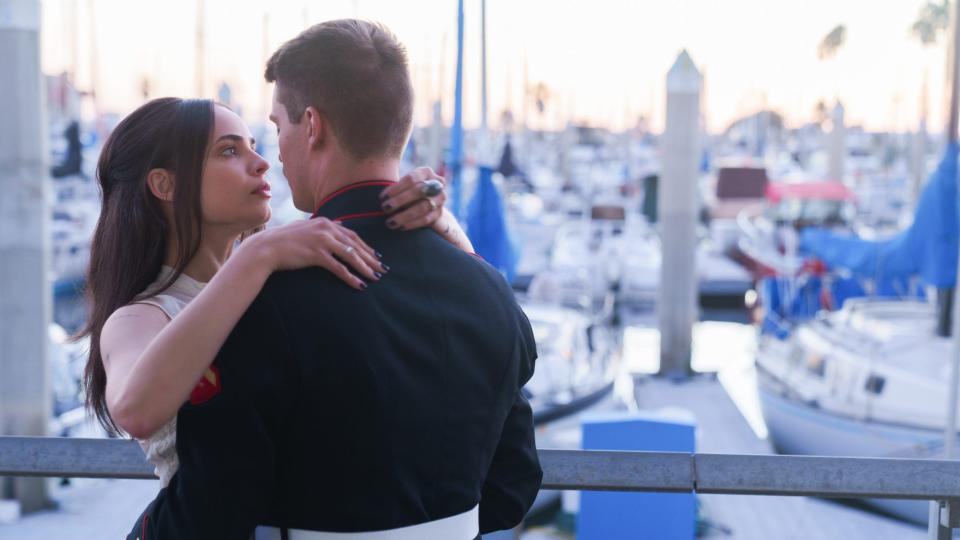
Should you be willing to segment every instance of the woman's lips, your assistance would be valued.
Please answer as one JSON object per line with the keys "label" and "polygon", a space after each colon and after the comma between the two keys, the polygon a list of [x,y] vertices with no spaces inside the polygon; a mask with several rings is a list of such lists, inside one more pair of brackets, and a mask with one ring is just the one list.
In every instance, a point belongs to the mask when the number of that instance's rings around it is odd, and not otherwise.
{"label": "woman's lips", "polygon": [[253,191],[250,193],[260,195],[266,197],[271,197],[270,187],[270,183],[264,182]]}

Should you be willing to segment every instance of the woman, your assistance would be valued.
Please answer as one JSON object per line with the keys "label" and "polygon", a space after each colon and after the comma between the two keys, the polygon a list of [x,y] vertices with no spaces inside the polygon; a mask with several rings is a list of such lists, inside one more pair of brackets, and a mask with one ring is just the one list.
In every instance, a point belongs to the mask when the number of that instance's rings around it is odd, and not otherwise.
{"label": "woman", "polygon": [[[102,210],[92,244],[88,283],[93,312],[82,334],[91,336],[91,349],[84,376],[87,404],[104,426],[114,433],[122,431],[139,440],[165,487],[176,470],[175,413],[203,379],[223,342],[273,271],[320,266],[332,272],[350,286],[362,291],[368,281],[377,281],[388,268],[354,232],[325,219],[304,220],[248,236],[248,232],[261,228],[270,217],[269,185],[263,177],[270,165],[254,151],[254,142],[244,122],[228,108],[210,101],[163,98],[147,103],[122,120],[103,148],[96,173],[102,189]],[[420,188],[429,173],[421,169],[386,190],[389,205],[401,209],[392,218],[403,230],[430,225],[464,249],[472,249],[454,220],[442,212],[443,194],[428,202]]]}

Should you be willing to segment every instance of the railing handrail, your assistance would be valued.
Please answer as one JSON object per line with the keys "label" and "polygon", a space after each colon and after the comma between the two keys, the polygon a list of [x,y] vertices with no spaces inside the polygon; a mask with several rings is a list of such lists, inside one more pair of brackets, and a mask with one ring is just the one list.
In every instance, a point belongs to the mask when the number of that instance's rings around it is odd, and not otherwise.
{"label": "railing handrail", "polygon": [[[960,461],[876,458],[717,454],[697,454],[678,452],[638,452],[559,450],[540,449],[539,454],[544,471],[543,488],[579,490],[712,493],[717,494],[814,496],[830,498],[882,498],[936,500],[960,499]],[[144,479],[156,478],[139,445],[133,440],[38,437],[0,437],[0,476],[82,477]]]}

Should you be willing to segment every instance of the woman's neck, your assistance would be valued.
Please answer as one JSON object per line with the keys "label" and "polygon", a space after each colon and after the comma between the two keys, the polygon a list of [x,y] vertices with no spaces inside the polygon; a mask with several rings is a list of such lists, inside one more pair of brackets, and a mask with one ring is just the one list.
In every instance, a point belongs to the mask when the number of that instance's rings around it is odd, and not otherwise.
{"label": "woman's neck", "polygon": [[[239,235],[223,233],[219,234],[209,231],[205,231],[197,251],[188,262],[184,268],[183,273],[193,279],[202,283],[209,282],[226,261],[232,251],[235,242]],[[175,234],[171,234],[167,242],[167,249],[164,264],[173,268],[177,267],[179,262],[178,243]]]}

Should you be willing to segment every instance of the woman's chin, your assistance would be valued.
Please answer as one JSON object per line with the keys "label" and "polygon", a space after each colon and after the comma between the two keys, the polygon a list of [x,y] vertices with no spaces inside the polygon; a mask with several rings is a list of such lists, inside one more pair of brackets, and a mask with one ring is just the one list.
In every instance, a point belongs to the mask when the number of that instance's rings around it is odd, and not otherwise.
{"label": "woman's chin", "polygon": [[269,221],[271,216],[271,212],[268,208],[265,212],[260,212],[256,217],[252,216],[248,219],[238,220],[236,223],[236,229],[241,231],[243,233],[265,226]]}

